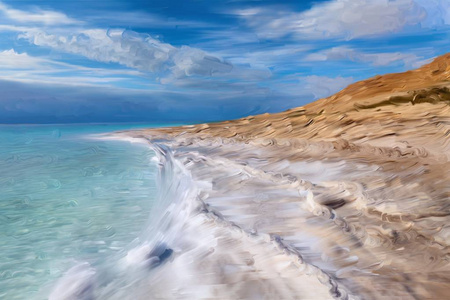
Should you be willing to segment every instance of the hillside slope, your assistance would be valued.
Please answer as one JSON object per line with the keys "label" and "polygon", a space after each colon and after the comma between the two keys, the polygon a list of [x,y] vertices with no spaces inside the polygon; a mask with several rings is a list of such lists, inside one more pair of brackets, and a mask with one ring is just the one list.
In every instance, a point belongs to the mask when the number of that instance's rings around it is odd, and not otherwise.
{"label": "hillside slope", "polygon": [[320,140],[340,140],[344,143],[362,143],[377,146],[396,147],[408,152],[412,148],[418,148],[447,155],[446,150],[447,145],[445,137],[450,133],[450,109],[450,53],[437,58],[432,62],[415,70],[401,73],[378,76],[352,84],[336,94],[301,107],[295,108],[281,113],[252,116],[236,120],[217,123],[178,127],[151,131],[172,136],[183,134],[194,134],[198,137],[233,137],[238,139],[293,138]]}

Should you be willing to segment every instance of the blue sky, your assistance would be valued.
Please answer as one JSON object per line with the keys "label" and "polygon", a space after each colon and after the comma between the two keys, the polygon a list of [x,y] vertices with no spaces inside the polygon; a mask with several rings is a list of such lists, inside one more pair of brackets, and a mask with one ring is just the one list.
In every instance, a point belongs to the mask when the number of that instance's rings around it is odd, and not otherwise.
{"label": "blue sky", "polygon": [[353,82],[379,74],[403,71],[421,66],[436,56],[449,52],[450,0],[340,0],[318,1],[259,1],[255,0],[127,1],[114,0],[92,1],[0,1],[0,123],[128,122],[197,122],[230,119],[252,114],[281,111],[331,95]]}

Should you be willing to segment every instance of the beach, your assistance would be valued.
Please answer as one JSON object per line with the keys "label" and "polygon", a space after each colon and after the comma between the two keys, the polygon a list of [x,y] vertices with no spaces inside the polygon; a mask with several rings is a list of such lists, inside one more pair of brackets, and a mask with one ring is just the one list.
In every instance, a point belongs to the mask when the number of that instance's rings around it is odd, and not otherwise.
{"label": "beach", "polygon": [[308,105],[277,114],[253,116],[233,121],[171,128],[118,132],[116,136],[146,139],[159,155],[161,171],[173,198],[161,218],[163,226],[161,238],[154,239],[144,251],[151,252],[156,244],[171,250],[168,262],[155,268],[146,285],[147,292],[156,298],[259,299],[393,299],[444,299],[448,290],[450,275],[448,245],[450,237],[448,195],[450,121],[448,79],[450,73],[448,54],[417,70],[377,77],[352,85],[335,95]]}
{"label": "beach", "polygon": [[0,299],[11,300],[323,300],[407,300],[450,299],[450,0],[276,0],[176,1],[158,0],[66,1],[0,0]]}

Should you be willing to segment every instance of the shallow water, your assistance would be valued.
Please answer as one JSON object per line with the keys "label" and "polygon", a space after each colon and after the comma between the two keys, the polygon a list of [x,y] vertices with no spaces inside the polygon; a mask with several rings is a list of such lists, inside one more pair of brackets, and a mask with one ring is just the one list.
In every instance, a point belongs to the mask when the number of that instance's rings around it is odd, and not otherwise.
{"label": "shallow water", "polygon": [[100,140],[87,137],[92,134],[142,126],[138,125],[65,125],[31,126],[0,126],[0,299],[46,299],[56,282],[70,268],[79,263],[86,263],[94,267],[100,267],[112,256],[125,251],[127,246],[136,239],[148,220],[150,211],[155,203],[157,167],[154,160],[155,154],[147,145],[135,144],[123,141]]}

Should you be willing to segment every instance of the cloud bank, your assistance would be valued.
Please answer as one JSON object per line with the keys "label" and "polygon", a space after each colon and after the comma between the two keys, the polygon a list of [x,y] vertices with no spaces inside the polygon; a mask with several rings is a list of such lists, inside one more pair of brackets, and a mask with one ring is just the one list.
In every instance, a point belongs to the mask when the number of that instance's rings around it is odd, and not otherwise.
{"label": "cloud bank", "polygon": [[37,46],[48,47],[62,52],[80,55],[96,61],[108,63],[117,63],[133,69],[154,73],[161,73],[168,72],[177,78],[197,75],[202,76],[212,76],[232,71],[233,66],[219,57],[209,54],[199,49],[193,48],[187,46],[175,47],[167,43],[162,42],[146,34],[142,34],[129,30],[115,30],[89,29],[77,34],[62,35],[58,34],[49,34],[43,31],[31,31],[23,33],[19,36]]}
{"label": "cloud bank", "polygon": [[[262,38],[274,39],[289,36],[299,39],[316,39],[331,38],[352,39],[364,37],[369,37],[398,32],[406,27],[416,25],[431,26],[439,21],[434,20],[437,16],[440,23],[447,23],[449,19],[448,13],[449,1],[421,0],[416,1],[410,0],[334,0],[314,5],[311,9],[301,12],[294,12],[280,9],[276,10],[272,8],[254,8],[234,11],[234,13],[244,20],[248,26],[254,29]],[[447,9],[445,15],[438,8]]]}

